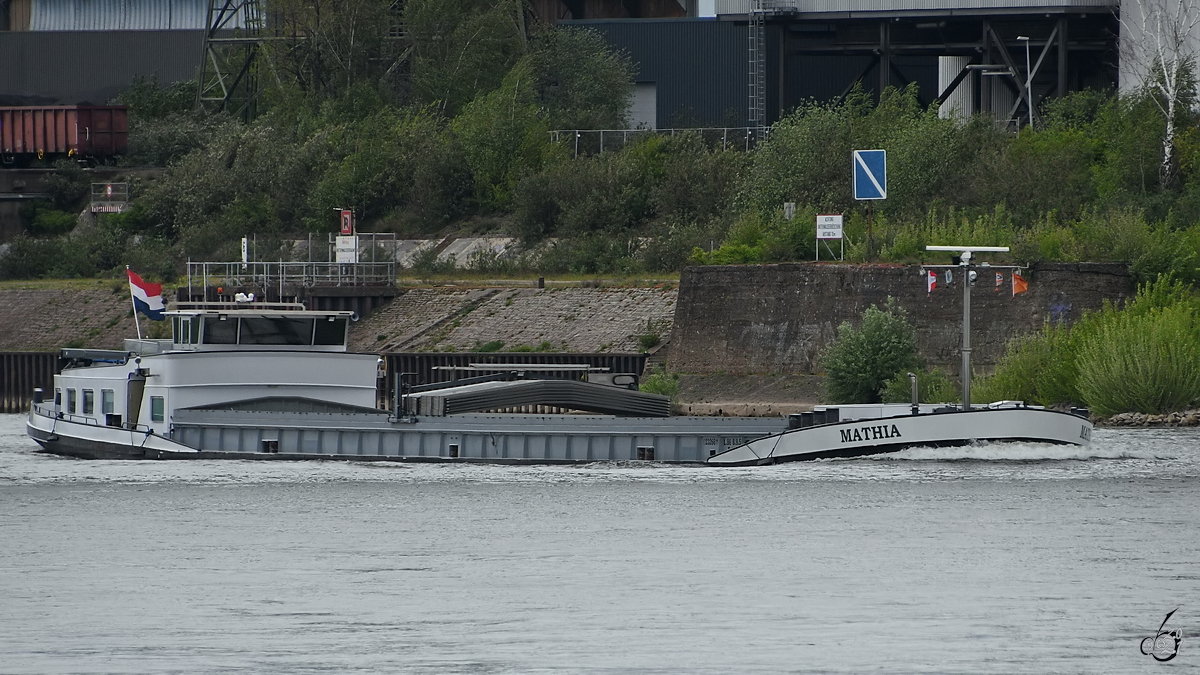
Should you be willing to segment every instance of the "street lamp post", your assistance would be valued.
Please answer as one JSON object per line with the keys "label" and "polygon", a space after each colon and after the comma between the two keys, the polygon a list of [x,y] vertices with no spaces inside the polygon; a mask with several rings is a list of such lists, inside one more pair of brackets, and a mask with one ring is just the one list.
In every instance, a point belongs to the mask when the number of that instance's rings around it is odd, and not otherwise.
{"label": "street lamp post", "polygon": [[1017,36],[1016,40],[1024,42],[1026,55],[1026,64],[1025,95],[1029,116],[1029,126],[1033,127],[1033,103],[1032,99],[1031,88],[1030,45],[1030,36]]}

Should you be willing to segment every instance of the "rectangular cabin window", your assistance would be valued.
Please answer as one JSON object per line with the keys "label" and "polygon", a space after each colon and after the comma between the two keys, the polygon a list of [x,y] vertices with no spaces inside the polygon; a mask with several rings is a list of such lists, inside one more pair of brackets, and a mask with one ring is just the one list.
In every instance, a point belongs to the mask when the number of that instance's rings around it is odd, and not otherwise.
{"label": "rectangular cabin window", "polygon": [[173,324],[173,342],[176,344],[195,344],[199,342],[200,328],[200,317],[185,317],[177,316],[172,318]]}
{"label": "rectangular cabin window", "polygon": [[314,320],[309,318],[269,317],[242,318],[239,344],[258,345],[312,345],[313,325]]}
{"label": "rectangular cabin window", "polygon": [[110,389],[101,389],[101,398],[102,414],[112,414],[114,411],[114,390]]}
{"label": "rectangular cabin window", "polygon": [[151,422],[160,422],[164,421],[164,416],[165,406],[164,397],[160,396],[151,396]]}
{"label": "rectangular cabin window", "polygon": [[232,317],[219,318],[210,316],[204,319],[203,344],[237,344],[237,319]]}
{"label": "rectangular cabin window", "polygon": [[54,398],[54,404],[56,408],[61,407],[62,403],[62,392],[60,388],[56,388]]}
{"label": "rectangular cabin window", "polygon": [[90,389],[84,389],[82,402],[83,404],[83,414],[88,415],[94,414],[94,390]]}
{"label": "rectangular cabin window", "polygon": [[67,412],[73,414],[76,412],[77,392],[75,388],[69,388],[67,391]]}
{"label": "rectangular cabin window", "polygon": [[347,319],[340,317],[328,317],[317,321],[314,336],[313,344],[318,345],[332,345],[336,346],[345,345],[346,341],[346,335]]}

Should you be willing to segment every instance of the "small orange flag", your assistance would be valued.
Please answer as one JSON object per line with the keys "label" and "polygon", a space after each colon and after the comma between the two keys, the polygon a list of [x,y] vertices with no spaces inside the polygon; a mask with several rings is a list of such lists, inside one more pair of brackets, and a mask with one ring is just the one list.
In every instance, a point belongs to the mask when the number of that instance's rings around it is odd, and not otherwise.
{"label": "small orange flag", "polygon": [[1015,298],[1016,294],[1022,293],[1028,291],[1028,282],[1018,273],[1015,270],[1012,275],[1012,294]]}

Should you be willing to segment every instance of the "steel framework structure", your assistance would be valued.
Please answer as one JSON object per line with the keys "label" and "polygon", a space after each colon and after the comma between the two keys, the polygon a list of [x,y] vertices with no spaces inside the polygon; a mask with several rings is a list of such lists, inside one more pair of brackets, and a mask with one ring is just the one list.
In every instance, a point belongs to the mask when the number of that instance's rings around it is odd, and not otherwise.
{"label": "steel framework structure", "polygon": [[259,90],[256,63],[262,44],[265,19],[259,0],[210,0],[208,4],[205,35],[197,95],[197,106],[205,109],[225,111],[244,118],[252,117]]}

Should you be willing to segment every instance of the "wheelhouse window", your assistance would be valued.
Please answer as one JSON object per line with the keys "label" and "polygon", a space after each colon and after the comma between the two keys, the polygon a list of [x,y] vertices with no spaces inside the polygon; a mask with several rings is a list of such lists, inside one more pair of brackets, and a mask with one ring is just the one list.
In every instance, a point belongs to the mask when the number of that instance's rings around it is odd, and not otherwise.
{"label": "wheelhouse window", "polygon": [[347,319],[340,317],[330,317],[316,321],[313,345],[332,345],[337,346],[344,345],[346,341],[346,337]]}
{"label": "wheelhouse window", "polygon": [[101,389],[101,398],[102,414],[110,414],[114,412],[114,390],[110,389]]}
{"label": "wheelhouse window", "polygon": [[94,414],[94,390],[88,389],[84,389],[82,402],[83,404],[83,414],[88,415]]}
{"label": "wheelhouse window", "polygon": [[[342,346],[346,345],[347,319],[343,317],[304,318],[280,316],[276,317],[260,317],[208,316],[203,319],[203,344],[279,345],[298,346],[316,345],[325,346]],[[199,317],[194,320],[194,337],[199,337]],[[176,342],[186,339],[182,334],[184,321],[177,328],[179,337]]]}
{"label": "wheelhouse window", "polygon": [[77,390],[73,388],[69,388],[67,391],[67,412],[73,414],[76,412],[77,396]]}
{"label": "wheelhouse window", "polygon": [[199,343],[200,334],[201,318],[197,316],[175,316],[172,318],[173,324],[173,342],[176,344],[195,344]]}
{"label": "wheelhouse window", "polygon": [[54,403],[55,407],[61,407],[62,403],[62,392],[60,388],[55,388]]}
{"label": "wheelhouse window", "polygon": [[151,422],[160,422],[164,421],[165,404],[164,397],[160,396],[151,396]]}
{"label": "wheelhouse window", "polygon": [[237,344],[237,328],[238,322],[236,318],[228,317],[210,317],[206,318],[204,323],[203,344]]}
{"label": "wheelhouse window", "polygon": [[266,317],[247,317],[241,319],[240,344],[255,345],[312,345],[314,318]]}

